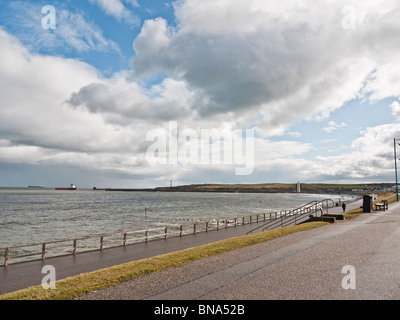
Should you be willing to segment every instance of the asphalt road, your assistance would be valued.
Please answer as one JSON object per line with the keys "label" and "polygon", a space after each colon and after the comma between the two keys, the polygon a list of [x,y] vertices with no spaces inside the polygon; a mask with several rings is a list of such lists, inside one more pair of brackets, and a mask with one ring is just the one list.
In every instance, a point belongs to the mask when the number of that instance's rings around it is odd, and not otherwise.
{"label": "asphalt road", "polygon": [[354,219],[336,223],[307,231],[292,234],[263,243],[221,254],[143,276],[106,289],[89,293],[79,299],[104,300],[214,300],[275,300],[362,299],[385,299],[396,300],[400,298],[400,272],[398,271],[400,263],[400,203],[390,204],[389,210],[363,214]]}

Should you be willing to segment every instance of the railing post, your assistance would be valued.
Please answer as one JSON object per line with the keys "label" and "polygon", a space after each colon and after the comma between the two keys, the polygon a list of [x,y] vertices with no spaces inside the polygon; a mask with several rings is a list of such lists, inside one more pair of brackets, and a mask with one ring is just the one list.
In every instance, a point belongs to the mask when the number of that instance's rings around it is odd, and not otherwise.
{"label": "railing post", "polygon": [[148,240],[148,230],[146,230],[145,233],[145,241],[147,244]]}
{"label": "railing post", "polygon": [[5,251],[5,259],[4,266],[6,267],[8,266],[9,252],[9,248],[6,248]]}
{"label": "railing post", "polygon": [[208,232],[208,225],[209,221],[207,221],[206,224],[206,232]]}
{"label": "railing post", "polygon": [[180,237],[182,237],[182,233],[183,227],[184,226],[180,225]]}
{"label": "railing post", "polygon": [[193,234],[196,234],[196,223],[194,223],[193,228]]}
{"label": "railing post", "polygon": [[42,246],[42,260],[45,260],[46,247],[46,243],[43,243]]}
{"label": "railing post", "polygon": [[124,247],[126,247],[126,245],[127,233],[124,233],[123,244]]}
{"label": "railing post", "polygon": [[73,242],[73,255],[77,254],[76,253],[77,247],[77,239],[74,239]]}
{"label": "railing post", "polygon": [[167,237],[168,227],[165,227],[165,236],[164,238],[166,241]]}
{"label": "railing post", "polygon": [[101,236],[100,239],[100,251],[104,250],[103,249],[103,238],[105,237]]}

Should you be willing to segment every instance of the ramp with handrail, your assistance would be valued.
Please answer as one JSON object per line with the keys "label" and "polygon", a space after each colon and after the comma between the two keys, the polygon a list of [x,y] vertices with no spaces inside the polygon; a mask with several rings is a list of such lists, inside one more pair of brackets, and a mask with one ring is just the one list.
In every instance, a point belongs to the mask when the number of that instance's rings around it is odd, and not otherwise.
{"label": "ramp with handrail", "polygon": [[262,229],[262,231],[269,230],[276,228],[283,227],[291,225],[296,225],[306,221],[310,218],[310,215],[316,214],[317,217],[319,213],[322,217],[325,209],[328,214],[328,209],[335,206],[335,202],[331,199],[325,199],[323,200],[315,200],[301,206],[297,208],[284,213],[271,219],[267,222],[253,229],[246,233],[247,235],[253,233],[254,231]]}

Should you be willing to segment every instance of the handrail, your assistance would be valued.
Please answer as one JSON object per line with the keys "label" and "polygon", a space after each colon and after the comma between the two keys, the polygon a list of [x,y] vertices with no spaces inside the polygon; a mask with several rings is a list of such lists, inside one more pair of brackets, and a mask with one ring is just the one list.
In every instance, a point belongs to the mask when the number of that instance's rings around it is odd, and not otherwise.
{"label": "handrail", "polygon": [[[304,221],[304,217],[312,213],[320,211],[326,208],[326,209],[334,207],[335,203],[332,199],[325,199],[323,200],[315,200],[301,206],[295,209],[291,210],[287,213],[270,221],[247,232],[246,235],[251,234],[255,231],[259,229],[263,228],[263,231],[268,228],[273,227],[273,228],[286,226],[293,223],[297,224]],[[322,217],[322,211],[321,214]]]}
{"label": "handrail", "polygon": [[[278,211],[266,213],[260,213],[252,215],[232,218],[197,221],[191,224],[174,225],[170,226],[147,229],[97,235],[58,240],[29,244],[10,246],[0,248],[0,252],[4,250],[4,256],[0,258],[3,262],[0,266],[7,266],[11,260],[19,259],[19,262],[28,261],[24,258],[30,257],[41,256],[37,259],[45,260],[50,255],[75,255],[81,252],[86,252],[92,250],[102,250],[109,247],[124,246],[135,243],[145,242],[172,237],[178,237],[199,232],[207,232],[211,230],[218,230],[222,228],[234,227],[247,224],[258,223],[261,221],[275,221],[280,218],[292,215],[308,205],[307,204],[295,209]],[[29,249],[33,247],[40,247],[40,250],[35,250]],[[11,255],[11,251],[17,251],[17,255]],[[55,248],[51,248],[52,245],[59,245]],[[314,200],[308,204],[314,203]],[[332,200],[328,199],[323,201]],[[94,243],[89,243],[95,241]]]}

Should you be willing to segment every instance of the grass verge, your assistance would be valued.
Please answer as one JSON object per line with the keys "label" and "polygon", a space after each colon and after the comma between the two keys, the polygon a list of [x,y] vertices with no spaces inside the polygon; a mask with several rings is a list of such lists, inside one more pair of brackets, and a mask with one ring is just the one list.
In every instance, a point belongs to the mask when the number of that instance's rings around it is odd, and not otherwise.
{"label": "grass verge", "polygon": [[285,227],[251,235],[232,238],[200,246],[141,260],[131,262],[63,279],[56,282],[56,289],[50,289],[46,290],[40,285],[2,295],[0,295],[0,300],[63,300],[70,299],[97,290],[103,289],[121,282],[164,269],[181,265],[192,261],[263,242],[293,233],[307,230],[329,224],[326,222],[311,222],[300,225]]}

